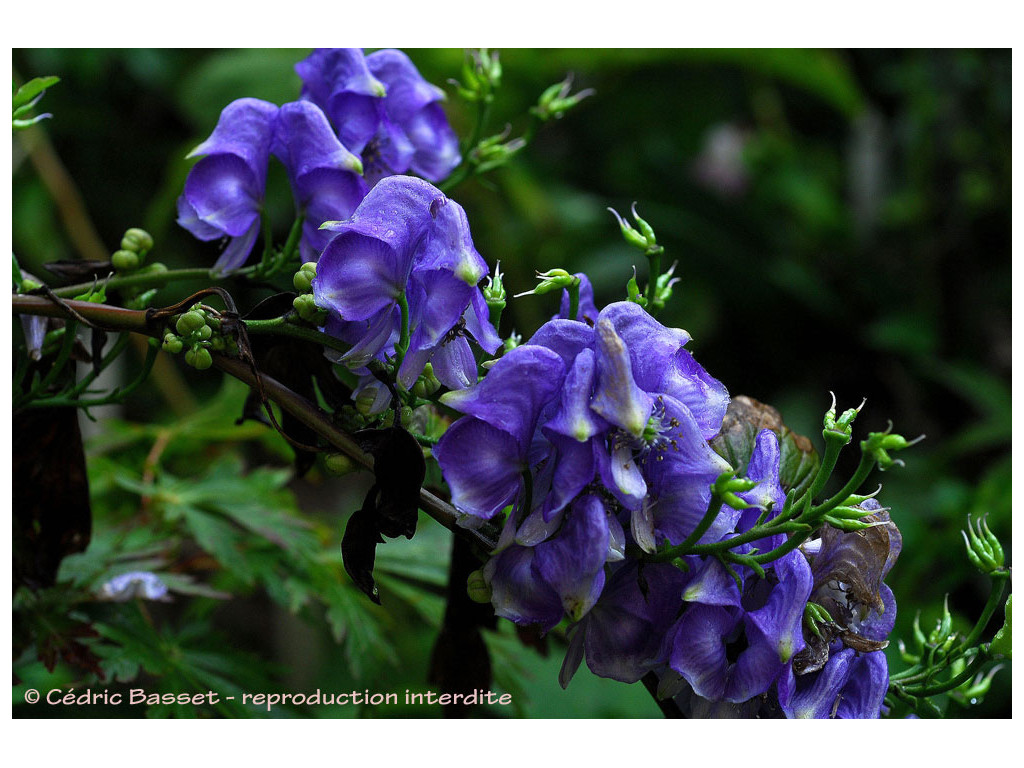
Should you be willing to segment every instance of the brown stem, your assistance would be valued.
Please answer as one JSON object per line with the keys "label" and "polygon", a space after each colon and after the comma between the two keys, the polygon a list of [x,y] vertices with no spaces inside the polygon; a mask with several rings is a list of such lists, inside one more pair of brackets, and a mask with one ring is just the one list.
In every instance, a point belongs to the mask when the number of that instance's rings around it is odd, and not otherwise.
{"label": "brown stem", "polygon": [[[256,389],[260,387],[269,398],[355,462],[368,469],[373,468],[373,458],[359,448],[353,438],[333,424],[327,415],[315,405],[265,374],[256,374],[248,364],[238,359],[214,353],[214,364],[223,371]],[[66,301],[67,305],[97,326],[112,330],[126,330],[158,337],[161,329],[147,320],[147,312],[82,301]],[[426,489],[420,489],[420,507],[438,523],[469,540],[483,554],[490,553],[497,543],[483,532],[464,528],[458,525],[459,514],[456,509]],[[44,297],[16,295],[11,300],[16,313],[66,318],[67,314],[61,306]]]}

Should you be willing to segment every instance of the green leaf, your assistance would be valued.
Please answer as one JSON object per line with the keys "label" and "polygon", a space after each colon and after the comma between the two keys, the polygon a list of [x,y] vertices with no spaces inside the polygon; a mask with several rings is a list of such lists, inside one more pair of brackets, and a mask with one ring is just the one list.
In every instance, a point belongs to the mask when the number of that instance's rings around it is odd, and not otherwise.
{"label": "green leaf", "polygon": [[36,97],[52,86],[60,82],[60,78],[56,76],[47,76],[33,79],[24,84],[13,94],[12,105],[12,110],[16,111],[27,105]]}

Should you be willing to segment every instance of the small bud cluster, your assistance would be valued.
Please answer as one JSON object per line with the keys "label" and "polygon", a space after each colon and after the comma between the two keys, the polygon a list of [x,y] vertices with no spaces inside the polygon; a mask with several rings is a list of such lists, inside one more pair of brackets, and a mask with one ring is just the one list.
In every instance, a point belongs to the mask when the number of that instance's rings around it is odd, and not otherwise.
{"label": "small bud cluster", "polygon": [[154,244],[152,236],[144,230],[137,228],[130,228],[125,232],[118,250],[111,256],[111,263],[118,274],[126,274],[136,272],[143,266],[147,253],[152,249]]}
{"label": "small bud cluster", "polygon": [[530,109],[530,113],[542,121],[553,119],[561,119],[565,113],[577,105],[586,98],[594,94],[594,89],[586,89],[570,95],[573,77],[570,75],[564,80],[554,84],[545,90],[541,95],[536,106]]}
{"label": "small bud cluster", "polygon": [[452,80],[452,84],[456,86],[459,96],[469,102],[478,102],[491,103],[494,93],[500,85],[502,73],[502,68],[497,51],[490,52],[486,49],[480,49],[469,54],[464,61],[462,71],[463,82]]}
{"label": "small bud cluster", "polygon": [[176,333],[169,332],[165,334],[162,346],[164,350],[172,354],[177,354],[185,351],[184,359],[187,364],[199,370],[211,368],[213,361],[211,351],[235,351],[235,346],[233,341],[219,333],[221,329],[221,320],[215,313],[200,304],[196,304],[189,310],[178,317],[175,323]]}
{"label": "small bud cluster", "polygon": [[327,320],[327,311],[317,305],[312,294],[312,283],[316,275],[316,262],[308,262],[303,264],[293,277],[293,287],[300,293],[293,301],[293,308],[300,319],[317,327],[322,327]]}

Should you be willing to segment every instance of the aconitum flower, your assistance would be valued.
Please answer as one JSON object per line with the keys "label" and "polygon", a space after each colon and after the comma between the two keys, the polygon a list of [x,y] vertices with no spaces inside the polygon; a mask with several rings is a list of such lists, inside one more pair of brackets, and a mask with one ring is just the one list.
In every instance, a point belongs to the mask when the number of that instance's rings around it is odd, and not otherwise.
{"label": "aconitum flower", "polygon": [[304,262],[317,260],[332,234],[319,228],[325,222],[348,218],[366,195],[368,186],[361,176],[362,166],[359,158],[347,149],[336,137],[324,113],[313,102],[301,101],[283,105],[279,110],[272,152],[285,165],[299,212],[304,216],[300,253]]}
{"label": "aconitum flower", "polygon": [[322,108],[334,125],[343,144],[362,156],[367,178],[374,182],[386,176],[412,172],[432,181],[440,181],[447,177],[460,161],[457,138],[439,104],[445,97],[444,92],[425,81],[405,54],[396,50],[382,50],[364,57],[360,49],[318,49],[295,67],[303,83],[302,98],[311,100]]}
{"label": "aconitum flower", "polygon": [[354,346],[341,360],[358,369],[373,359],[391,358],[402,327],[402,300],[407,304],[410,334],[408,349],[398,372],[399,383],[411,388],[428,361],[438,379],[449,388],[465,387],[477,381],[476,366],[467,337],[471,337],[491,355],[502,343],[490,322],[488,308],[478,283],[488,272],[486,264],[474,247],[464,210],[427,182],[406,175],[384,178],[367,195],[349,218],[327,227],[333,235],[320,258],[312,289],[317,304],[331,312],[325,330]]}
{"label": "aconitum flower", "polygon": [[[685,332],[663,327],[636,304],[621,302],[594,314],[595,324],[558,318],[548,322],[525,344],[508,351],[474,387],[445,394],[441,402],[466,415],[450,427],[433,451],[451,491],[452,503],[470,518],[488,519],[507,513],[498,549],[483,571],[497,615],[549,629],[564,616],[581,622],[602,604],[606,565],[624,560],[628,528],[635,544],[650,551],[665,541],[677,543],[695,529],[710,500],[710,484],[729,466],[708,446],[707,437],[718,432],[727,397],[723,388],[703,371],[681,347],[690,339]],[[620,637],[600,620],[587,633],[588,663],[601,669],[616,652],[603,647],[605,636]],[[652,662],[663,639],[659,635],[651,648],[627,650],[631,670]],[[730,531],[735,514],[711,529],[703,540],[716,540]],[[668,598],[679,608],[679,594]]]}
{"label": "aconitum flower", "polygon": [[192,151],[188,157],[203,156],[191,170],[186,180],[184,191],[177,203],[178,223],[199,239],[205,241],[230,238],[226,247],[214,266],[215,271],[226,272],[241,266],[247,259],[256,241],[260,228],[260,218],[270,154],[274,136],[278,107],[268,102],[244,97],[225,107],[211,136]]}
{"label": "aconitum flower", "polygon": [[115,577],[104,583],[100,590],[100,595],[103,599],[120,602],[125,602],[134,598],[139,598],[157,601],[168,599],[168,589],[165,583],[154,573],[143,571],[130,571]]}

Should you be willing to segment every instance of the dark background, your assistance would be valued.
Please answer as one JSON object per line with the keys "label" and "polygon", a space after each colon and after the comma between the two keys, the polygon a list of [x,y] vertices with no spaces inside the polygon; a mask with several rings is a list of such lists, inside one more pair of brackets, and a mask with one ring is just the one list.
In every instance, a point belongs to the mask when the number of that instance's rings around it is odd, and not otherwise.
{"label": "dark background", "polygon": [[[967,563],[958,531],[968,513],[981,514],[1008,546],[1010,533],[1011,59],[1009,51],[917,50],[819,51],[502,50],[504,77],[489,129],[525,130],[525,113],[542,89],[573,71],[576,88],[594,87],[597,94],[546,128],[510,167],[460,187],[453,195],[467,210],[477,248],[491,264],[500,259],[510,294],[531,288],[533,271],[558,266],[589,273],[600,305],[622,298],[634,263],[643,277],[646,267],[620,238],[608,205],[624,213],[633,200],[656,231],[681,281],[662,321],[690,330],[697,359],[734,394],[747,394],[777,406],[792,429],[816,437],[832,389],[842,408],[869,401],[856,426],[877,431],[890,419],[907,438],[926,433],[927,441],[902,455],[907,465],[885,474],[883,499],[904,534],[903,554],[889,579],[901,607],[895,637],[909,637],[909,623],[920,608],[926,628],[934,622],[946,592],[959,627],[968,629],[987,595],[987,584]],[[46,261],[111,252],[127,226],[143,226],[155,235],[161,260],[173,267],[213,263],[214,247],[194,240],[174,223],[174,203],[189,167],[184,154],[209,133],[225,103],[245,95],[282,103],[297,98],[300,83],[291,66],[307,51],[15,50],[17,78],[56,74],[63,79],[44,99],[51,152],[37,135],[20,134],[14,145],[13,248],[30,272]],[[535,667],[527,714],[653,714],[642,692],[609,682],[575,683],[566,695],[551,685],[558,661],[522,660]],[[123,418],[144,421],[185,413],[210,387],[210,377],[178,373],[193,392],[166,401],[144,396],[131,401]],[[556,310],[549,295],[510,302],[501,331],[528,334]],[[440,86],[459,74],[462,51],[407,51],[427,78]],[[292,662],[252,631],[252,611],[223,608],[220,625],[286,667]],[[980,707],[951,716],[1005,716],[1010,710],[1008,669]],[[269,199],[279,238],[287,233],[292,213],[282,174],[272,174]],[[301,502],[332,509],[325,491],[356,495],[335,481],[311,491],[303,480],[293,484]],[[66,223],[53,199],[76,209],[59,177],[61,166],[78,184],[84,216]],[[446,109],[460,136],[469,132],[472,110],[452,95]],[[403,641],[402,660],[424,657],[433,639],[424,631]],[[399,679],[384,664],[379,680]],[[412,663],[410,681],[424,676]]]}

